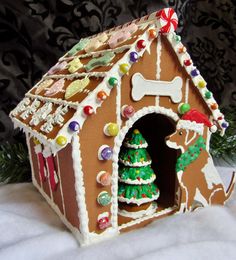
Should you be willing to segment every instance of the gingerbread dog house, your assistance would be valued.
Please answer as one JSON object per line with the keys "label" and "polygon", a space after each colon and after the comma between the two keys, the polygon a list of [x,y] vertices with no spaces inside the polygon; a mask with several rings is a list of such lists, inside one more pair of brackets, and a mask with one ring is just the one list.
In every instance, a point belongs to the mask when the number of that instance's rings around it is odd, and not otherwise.
{"label": "gingerbread dog house", "polygon": [[175,12],[170,7],[88,38],[83,39],[61,58],[25,96],[18,106],[10,114],[15,126],[22,128],[26,135],[31,162],[33,183],[64,223],[71,230],[83,246],[101,239],[119,234],[120,232],[144,226],[154,219],[180,212],[189,211],[215,203],[222,204],[229,198],[234,186],[234,174],[228,190],[225,189],[209,154],[209,143],[211,132],[217,129],[223,134],[228,125],[211,93],[207,88],[207,84],[195,66],[175,30],[178,22]]}

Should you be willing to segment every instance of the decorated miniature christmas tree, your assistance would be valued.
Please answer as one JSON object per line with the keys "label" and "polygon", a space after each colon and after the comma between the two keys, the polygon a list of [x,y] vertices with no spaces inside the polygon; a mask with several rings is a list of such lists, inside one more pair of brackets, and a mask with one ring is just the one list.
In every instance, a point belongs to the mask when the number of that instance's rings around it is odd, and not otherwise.
{"label": "decorated miniature christmas tree", "polygon": [[[135,129],[125,138],[119,157],[120,164],[119,169],[119,179],[118,198],[119,202],[129,204],[127,205],[132,205],[133,211],[137,211],[141,210],[143,214],[148,214],[143,209],[147,210],[149,214],[154,212],[157,208],[157,204],[152,202],[158,199],[159,195],[159,191],[158,187],[154,183],[156,176],[151,166],[151,160],[149,155],[146,149],[148,145],[146,141],[138,129]],[[124,215],[124,210],[119,212]],[[140,205],[144,205],[147,207],[140,207]],[[135,205],[138,207],[133,207]]]}

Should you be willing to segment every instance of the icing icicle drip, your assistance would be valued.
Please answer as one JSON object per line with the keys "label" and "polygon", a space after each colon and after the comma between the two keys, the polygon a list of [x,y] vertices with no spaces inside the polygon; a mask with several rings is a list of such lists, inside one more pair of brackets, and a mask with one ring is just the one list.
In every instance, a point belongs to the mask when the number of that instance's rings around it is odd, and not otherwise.
{"label": "icing icicle drip", "polygon": [[206,143],[205,139],[201,136],[199,136],[194,145],[190,146],[189,146],[188,150],[181,155],[177,160],[176,167],[176,172],[183,171],[185,170],[185,168],[198,158],[202,150],[206,150]]}

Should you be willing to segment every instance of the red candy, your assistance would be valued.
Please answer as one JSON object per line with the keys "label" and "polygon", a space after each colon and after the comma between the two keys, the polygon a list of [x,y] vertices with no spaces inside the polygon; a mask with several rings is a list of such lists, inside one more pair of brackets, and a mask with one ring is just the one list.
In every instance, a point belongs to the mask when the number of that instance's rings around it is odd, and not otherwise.
{"label": "red candy", "polygon": [[85,115],[91,115],[95,112],[94,111],[93,107],[88,105],[89,106],[85,106],[83,110]]}
{"label": "red candy", "polygon": [[137,43],[137,48],[140,50],[144,49],[146,46],[146,44],[144,40],[139,40]]}
{"label": "red candy", "polygon": [[101,230],[105,229],[110,226],[110,221],[108,217],[103,217],[98,220],[98,225]]}
{"label": "red candy", "polygon": [[189,58],[188,60],[184,60],[184,64],[185,66],[189,66],[193,63],[192,62]]}

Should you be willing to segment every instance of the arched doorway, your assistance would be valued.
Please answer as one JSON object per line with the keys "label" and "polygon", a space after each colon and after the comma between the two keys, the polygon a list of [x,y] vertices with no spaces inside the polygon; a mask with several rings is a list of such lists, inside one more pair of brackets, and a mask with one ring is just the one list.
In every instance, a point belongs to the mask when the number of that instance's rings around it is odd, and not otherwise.
{"label": "arched doorway", "polygon": [[[142,134],[146,140],[148,144],[147,150],[151,157],[152,161],[152,167],[156,173],[157,177],[155,181],[158,186],[160,190],[160,196],[157,201],[158,205],[158,210],[160,210],[171,207],[175,206],[175,200],[177,185],[175,170],[175,166],[178,154],[178,150],[171,149],[166,145],[165,141],[165,137],[171,134],[175,131],[176,126],[176,122],[178,119],[178,115],[172,111],[162,108],[149,108],[144,114],[144,111],[137,111],[135,119],[133,122],[128,122],[121,133],[119,139],[120,141],[122,136],[122,142],[125,138],[125,136],[135,129],[138,129]],[[118,215],[118,226],[129,222],[133,220],[130,218]],[[119,140],[119,148],[120,148],[122,144]],[[119,151],[117,156],[119,159]]]}

